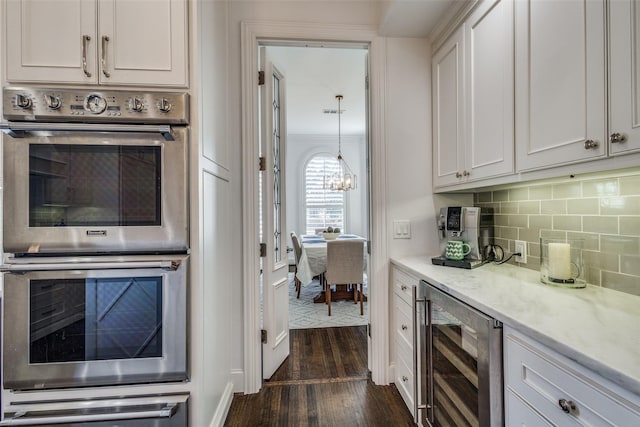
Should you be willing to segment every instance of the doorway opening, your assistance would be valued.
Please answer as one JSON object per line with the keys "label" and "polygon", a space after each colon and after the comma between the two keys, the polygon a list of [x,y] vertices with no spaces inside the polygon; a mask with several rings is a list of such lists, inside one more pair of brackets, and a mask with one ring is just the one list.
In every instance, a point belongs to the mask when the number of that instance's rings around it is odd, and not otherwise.
{"label": "doorway opening", "polygon": [[[322,275],[322,260],[315,258],[319,253],[311,254],[312,246],[319,252],[323,243],[313,237],[320,229],[339,228],[341,237],[350,236],[368,243],[370,234],[369,190],[368,69],[368,46],[360,44],[323,46],[317,43],[260,43],[258,63],[265,72],[265,89],[260,91],[260,157],[266,157],[266,170],[260,179],[260,233],[262,242],[267,241],[267,256],[261,259],[261,285],[262,327],[269,334],[269,322],[274,325],[280,346],[288,345],[288,335],[284,337],[284,321],[289,329],[300,329],[368,325],[368,301],[364,303],[364,315],[360,314],[359,306],[351,299],[332,302],[332,315],[328,316],[327,306],[324,302]],[[339,149],[357,178],[357,188],[349,191],[325,191],[323,183],[331,162],[336,162]],[[306,253],[306,268],[311,269],[311,274],[302,279],[299,298],[295,288],[295,272],[296,258],[293,251],[292,232],[298,236]],[[263,378],[268,378],[282,356],[282,351],[272,360],[264,353],[273,349],[272,343],[268,351],[263,347]],[[287,300],[283,301],[282,262],[277,269],[271,266],[277,264],[273,251],[280,251],[288,265],[286,278]],[[366,269],[364,273],[364,294],[370,299]],[[339,110],[336,99],[337,95],[344,96]],[[370,265],[366,251],[364,265]],[[323,255],[326,263],[326,241]],[[283,164],[278,165],[278,156]]]}

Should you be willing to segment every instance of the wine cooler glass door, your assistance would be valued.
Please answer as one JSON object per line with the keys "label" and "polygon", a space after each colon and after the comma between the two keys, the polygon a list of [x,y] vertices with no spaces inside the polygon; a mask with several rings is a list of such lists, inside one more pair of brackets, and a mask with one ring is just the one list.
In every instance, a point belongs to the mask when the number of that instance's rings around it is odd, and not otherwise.
{"label": "wine cooler glass door", "polygon": [[431,393],[430,400],[431,411],[429,418],[434,426],[454,425],[459,426],[484,426],[495,425],[496,419],[502,420],[501,365],[501,357],[493,357],[501,354],[500,337],[496,338],[496,332],[502,335],[499,323],[481,313],[443,293],[430,288],[430,347],[429,355],[431,372],[428,379]]}

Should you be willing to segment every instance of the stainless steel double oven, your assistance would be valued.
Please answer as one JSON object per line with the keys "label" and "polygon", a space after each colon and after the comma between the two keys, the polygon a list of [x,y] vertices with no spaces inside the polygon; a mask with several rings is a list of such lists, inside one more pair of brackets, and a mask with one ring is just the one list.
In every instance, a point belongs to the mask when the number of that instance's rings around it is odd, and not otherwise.
{"label": "stainless steel double oven", "polygon": [[[188,209],[188,95],[184,93],[79,90],[36,88],[4,88],[4,120],[0,128],[7,135],[3,139],[3,226],[4,270],[2,346],[3,350],[3,389],[18,392],[102,387],[187,381]],[[2,424],[29,423],[55,425],[60,423],[151,418],[149,411],[73,413],[68,404],[61,417],[26,416],[26,411],[5,405]],[[183,425],[186,401],[175,403],[168,405],[182,410],[158,410],[162,426]],[[164,408],[155,396],[149,406]]]}

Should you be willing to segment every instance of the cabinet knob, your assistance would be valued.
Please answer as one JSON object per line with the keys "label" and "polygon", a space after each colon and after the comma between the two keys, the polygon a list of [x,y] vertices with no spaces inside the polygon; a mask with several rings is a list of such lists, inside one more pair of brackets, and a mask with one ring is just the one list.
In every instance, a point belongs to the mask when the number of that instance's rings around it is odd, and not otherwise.
{"label": "cabinet knob", "polygon": [[408,326],[404,324],[402,326],[401,324],[401,329],[403,330],[407,330],[408,328]]}
{"label": "cabinet knob", "polygon": [[409,381],[408,380],[408,377],[403,375],[402,377],[402,381],[405,382]]}
{"label": "cabinet knob", "polygon": [[401,285],[401,290],[403,291],[405,291],[409,288],[405,285]]}
{"label": "cabinet knob", "polygon": [[565,399],[560,399],[558,402],[561,409],[566,413],[571,413],[575,411],[576,410],[576,406],[574,402],[572,401],[568,401]]}
{"label": "cabinet knob", "polygon": [[588,150],[589,149],[594,149],[598,147],[599,145],[598,141],[594,140],[586,140],[584,143],[584,148]]}
{"label": "cabinet knob", "polygon": [[626,135],[617,132],[610,134],[610,143],[622,143],[626,141]]}
{"label": "cabinet knob", "polygon": [[465,170],[462,175],[465,176],[465,177],[470,175],[470,172],[469,172]]}
{"label": "cabinet knob", "polygon": [[456,178],[461,178],[462,176],[463,175],[459,172],[456,172]]}

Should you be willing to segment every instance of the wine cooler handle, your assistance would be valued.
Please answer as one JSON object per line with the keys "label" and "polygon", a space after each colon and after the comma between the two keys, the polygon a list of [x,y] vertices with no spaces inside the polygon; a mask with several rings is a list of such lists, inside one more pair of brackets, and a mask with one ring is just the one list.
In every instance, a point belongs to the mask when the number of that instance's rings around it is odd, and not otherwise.
{"label": "wine cooler handle", "polygon": [[[429,411],[433,387],[431,380],[431,375],[428,376],[430,380],[428,385],[426,396],[421,395],[419,400],[418,387],[425,379],[424,370],[431,370],[427,364],[431,359],[429,354],[431,350],[431,332],[430,309],[430,300],[423,298],[417,298],[417,291],[415,287],[413,290],[413,298],[415,305],[413,312],[414,329],[413,333],[414,349],[414,365],[417,371],[415,374],[421,377],[414,380],[414,411],[416,419],[419,419],[419,410],[427,411],[427,416],[432,424],[431,411]],[[426,337],[422,337],[426,344],[425,346],[418,346],[418,330],[423,330],[418,325],[418,309],[422,304],[424,312]],[[423,348],[427,349],[427,353],[420,351]],[[420,355],[420,360],[418,360],[418,352]],[[420,361],[420,366],[417,365]]]}

